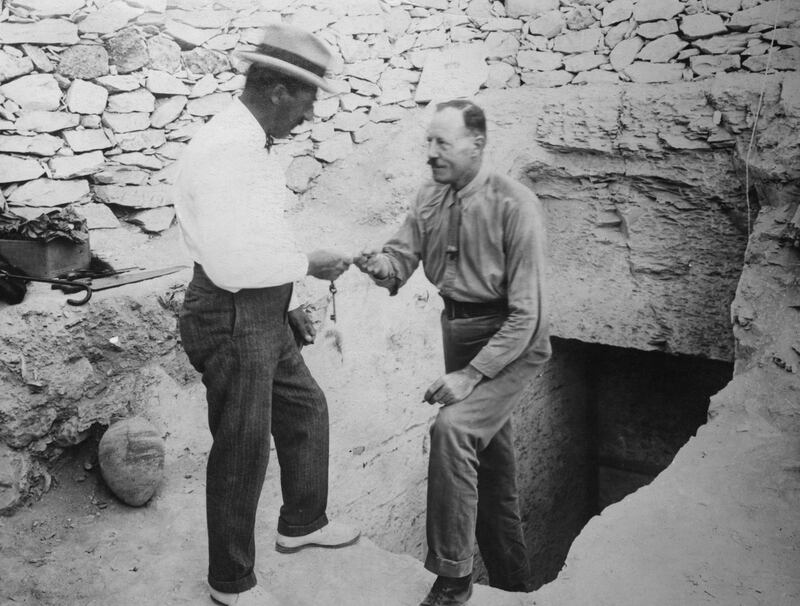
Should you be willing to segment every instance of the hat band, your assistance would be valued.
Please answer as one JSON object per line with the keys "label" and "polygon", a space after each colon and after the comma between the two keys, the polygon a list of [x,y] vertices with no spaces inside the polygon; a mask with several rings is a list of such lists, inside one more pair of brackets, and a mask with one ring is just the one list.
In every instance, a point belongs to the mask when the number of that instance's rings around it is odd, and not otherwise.
{"label": "hat band", "polygon": [[320,77],[324,76],[325,70],[325,66],[321,66],[304,58],[304,57],[281,48],[276,47],[266,44],[262,44],[258,46],[258,52],[289,63],[306,70]]}

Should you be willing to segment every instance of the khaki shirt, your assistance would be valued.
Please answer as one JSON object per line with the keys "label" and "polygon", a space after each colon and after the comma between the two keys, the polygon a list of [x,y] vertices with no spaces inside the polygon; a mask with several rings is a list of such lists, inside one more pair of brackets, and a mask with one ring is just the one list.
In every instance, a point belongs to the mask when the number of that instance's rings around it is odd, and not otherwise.
{"label": "khaki shirt", "polygon": [[[486,377],[492,378],[510,363],[533,348],[546,360],[550,354],[548,327],[544,311],[543,294],[545,233],[540,202],[532,191],[507,176],[493,172],[484,166],[470,183],[458,192],[449,186],[432,182],[423,185],[402,226],[383,248],[395,270],[393,284],[385,283],[393,294],[403,285],[421,262],[426,276],[439,290],[441,295],[458,301],[473,302],[508,301],[509,315],[502,327],[470,363]],[[455,259],[447,260],[448,230],[451,207],[458,202],[462,208],[458,242],[459,253]]]}

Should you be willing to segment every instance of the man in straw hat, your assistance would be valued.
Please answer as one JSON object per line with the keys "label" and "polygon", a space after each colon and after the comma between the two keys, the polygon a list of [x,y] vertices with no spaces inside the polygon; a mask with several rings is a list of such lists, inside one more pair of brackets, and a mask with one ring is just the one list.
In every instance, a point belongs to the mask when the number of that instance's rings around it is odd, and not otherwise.
{"label": "man in straw hat", "polygon": [[317,88],[331,89],[323,77],[332,54],[316,36],[297,28],[278,24],[267,26],[263,43],[252,52],[240,53],[251,62],[242,95],[199,130],[182,157],[175,187],[177,219],[195,267],[180,315],[181,340],[191,362],[202,375],[207,392],[209,426],[213,439],[207,465],[206,501],[209,554],[208,582],[214,603],[241,606],[278,604],[274,597],[257,584],[255,573],[255,517],[268,462],[272,432],[280,465],[283,502],[278,519],[276,549],[286,554],[311,546],[342,547],[357,542],[359,530],[327,519],[329,423],[325,396],[310,373],[293,338],[293,329],[304,342],[313,342],[313,326],[292,301],[293,283],[307,274],[326,281],[338,278],[352,263],[347,255],[331,250],[300,251],[283,215],[286,189],[282,168],[270,148],[274,138],[286,137],[294,127],[311,118]]}
{"label": "man in straw hat", "polygon": [[441,319],[446,373],[432,383],[423,396],[428,403],[442,405],[431,427],[426,524],[428,548],[425,567],[438,577],[420,606],[459,606],[471,599],[475,536],[492,586],[511,591],[528,590],[529,568],[518,499],[511,415],[551,352],[542,294],[544,271],[544,231],[541,206],[535,194],[519,183],[485,165],[486,119],[483,110],[472,101],[460,99],[437,104],[427,132],[427,159],[433,179],[423,184],[402,226],[380,251],[364,251],[354,262],[378,284],[395,294],[422,262],[426,277],[438,288],[445,304]]}

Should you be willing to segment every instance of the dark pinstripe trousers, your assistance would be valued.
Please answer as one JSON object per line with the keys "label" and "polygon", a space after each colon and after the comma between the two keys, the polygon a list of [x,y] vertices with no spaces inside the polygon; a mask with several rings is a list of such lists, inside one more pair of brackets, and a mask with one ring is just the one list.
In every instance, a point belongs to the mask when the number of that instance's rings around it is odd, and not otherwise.
{"label": "dark pinstripe trousers", "polygon": [[326,525],[329,431],[326,399],[301,357],[289,326],[287,312],[292,288],[290,284],[269,288],[245,289],[233,294],[214,285],[199,265],[195,265],[194,275],[188,287],[180,316],[180,330],[182,343],[191,363],[202,375],[208,401],[208,421],[213,440],[207,463],[206,494],[209,559],[208,583],[221,592],[238,593],[253,587],[257,583],[254,571],[255,549],[254,531],[256,513],[270,453],[270,432],[273,436],[279,462],[283,502],[278,521],[278,532],[288,536],[303,536]]}

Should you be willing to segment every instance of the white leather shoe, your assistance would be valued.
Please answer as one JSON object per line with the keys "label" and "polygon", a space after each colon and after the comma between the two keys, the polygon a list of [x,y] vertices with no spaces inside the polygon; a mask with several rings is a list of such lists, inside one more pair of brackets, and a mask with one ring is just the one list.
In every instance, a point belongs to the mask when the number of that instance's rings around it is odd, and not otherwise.
{"label": "white leather shoe", "polygon": [[239,593],[224,593],[209,587],[210,592],[210,596],[213,602],[222,606],[281,606],[275,597],[260,586],[257,585],[249,590]]}
{"label": "white leather shoe", "polygon": [[338,522],[330,522],[325,526],[307,535],[296,537],[289,537],[278,533],[275,546],[276,550],[281,553],[293,553],[308,547],[339,548],[351,545],[357,542],[360,536],[360,529]]}

